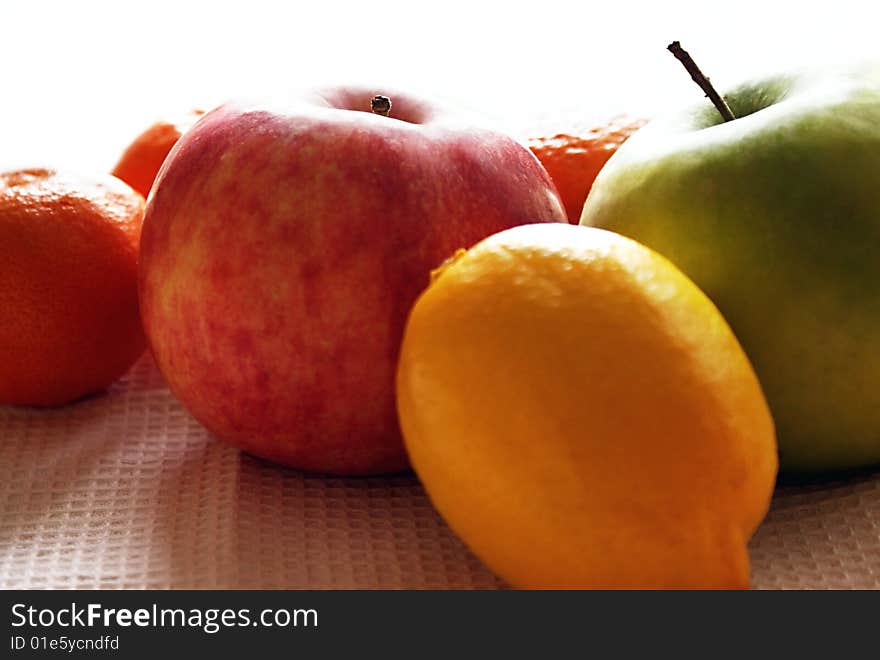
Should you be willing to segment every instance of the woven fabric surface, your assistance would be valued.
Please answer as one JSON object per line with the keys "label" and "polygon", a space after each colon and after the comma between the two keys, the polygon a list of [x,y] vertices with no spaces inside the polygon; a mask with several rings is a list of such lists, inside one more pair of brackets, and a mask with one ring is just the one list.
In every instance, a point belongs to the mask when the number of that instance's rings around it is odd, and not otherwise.
{"label": "woven fabric surface", "polygon": [[[53,411],[0,406],[0,588],[498,588],[504,585],[471,554],[440,519],[414,476],[345,479],[305,475],[254,459],[212,438],[174,399],[148,356],[106,393]],[[770,513],[751,543],[753,585],[759,588],[880,588],[880,473],[830,483],[779,487]]]}

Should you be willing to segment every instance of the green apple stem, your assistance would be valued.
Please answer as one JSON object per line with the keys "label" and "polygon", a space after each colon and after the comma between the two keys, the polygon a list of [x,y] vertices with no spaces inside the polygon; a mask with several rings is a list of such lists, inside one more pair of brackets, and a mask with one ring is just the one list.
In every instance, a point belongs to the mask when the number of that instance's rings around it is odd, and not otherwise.
{"label": "green apple stem", "polygon": [[692,78],[700,87],[711,101],[721,115],[725,122],[734,120],[736,118],[724,99],[720,96],[708,78],[700,70],[687,51],[683,49],[678,41],[674,41],[667,48],[682,64]]}
{"label": "green apple stem", "polygon": [[371,108],[372,112],[378,115],[388,117],[390,114],[392,103],[389,97],[381,95],[376,95],[371,100]]}

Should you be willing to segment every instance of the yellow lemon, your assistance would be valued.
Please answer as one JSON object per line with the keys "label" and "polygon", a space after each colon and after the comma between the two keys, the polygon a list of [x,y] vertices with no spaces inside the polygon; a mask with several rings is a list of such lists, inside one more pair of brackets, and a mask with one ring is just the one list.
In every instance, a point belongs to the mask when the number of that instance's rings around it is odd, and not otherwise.
{"label": "yellow lemon", "polygon": [[748,540],[767,512],[778,466],[773,422],[754,371],[724,319],[705,295],[666,259],[637,243],[610,232],[579,226],[547,224],[518,227],[492,236],[443,265],[414,306],[405,331],[397,377],[398,411],[407,449],[431,499],[451,527],[488,566],[514,586],[528,588],[743,588],[749,586]]}

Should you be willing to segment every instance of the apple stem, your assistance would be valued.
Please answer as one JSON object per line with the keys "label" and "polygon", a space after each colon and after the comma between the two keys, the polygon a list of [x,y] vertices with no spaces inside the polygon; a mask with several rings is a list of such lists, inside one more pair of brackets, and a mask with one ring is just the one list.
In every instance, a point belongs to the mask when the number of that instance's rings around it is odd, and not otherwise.
{"label": "apple stem", "polygon": [[667,48],[682,64],[693,80],[704,92],[721,115],[725,122],[735,120],[735,116],[726,102],[718,93],[708,78],[700,70],[687,51],[682,48],[679,41],[674,41]]}
{"label": "apple stem", "polygon": [[381,95],[376,95],[371,100],[371,109],[373,113],[381,116],[388,117],[390,114],[392,103],[389,97]]}

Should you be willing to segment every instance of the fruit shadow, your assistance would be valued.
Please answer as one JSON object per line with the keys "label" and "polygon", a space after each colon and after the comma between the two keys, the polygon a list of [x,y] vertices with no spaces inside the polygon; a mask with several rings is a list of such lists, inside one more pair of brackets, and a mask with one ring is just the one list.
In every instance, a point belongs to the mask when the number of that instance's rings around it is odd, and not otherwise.
{"label": "fruit shadow", "polygon": [[174,399],[149,357],[144,357],[126,377],[106,391],[57,409],[0,407],[0,585],[9,588],[60,587],[89,588],[497,588],[499,582],[458,540],[436,513],[413,473],[367,478],[347,478],[301,473],[248,456],[210,436]]}
{"label": "fruit shadow", "polygon": [[831,491],[841,488],[850,488],[855,484],[874,481],[880,477],[880,466],[875,465],[867,467],[818,473],[790,473],[782,472],[777,476],[776,487],[777,492],[794,492],[799,491],[810,492],[826,490]]}
{"label": "fruit shadow", "polygon": [[242,588],[273,589],[447,589],[498,588],[502,584],[458,539],[436,512],[413,472],[373,477],[342,477],[305,473],[283,468],[243,453],[240,458],[237,506],[237,585]]}
{"label": "fruit shadow", "polygon": [[760,589],[824,588],[839,589],[859,588],[876,582],[870,575],[876,570],[877,524],[878,503],[880,499],[880,472],[875,468],[820,475],[782,475],[778,481],[769,511],[749,543],[752,566],[753,586]]}

